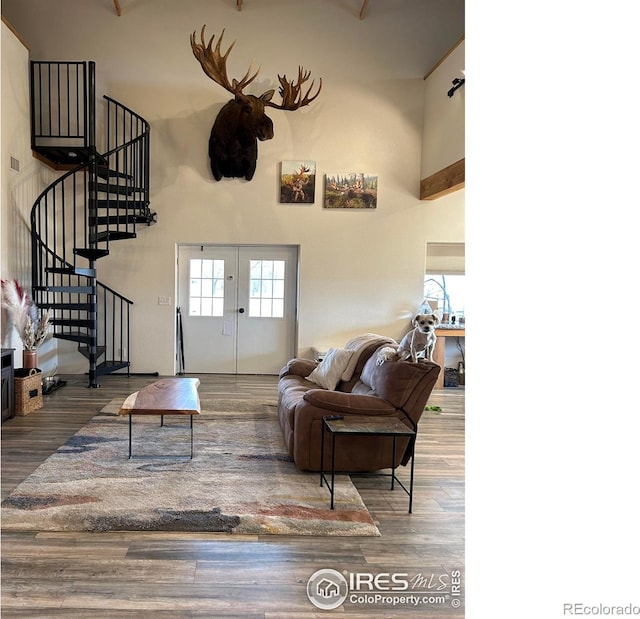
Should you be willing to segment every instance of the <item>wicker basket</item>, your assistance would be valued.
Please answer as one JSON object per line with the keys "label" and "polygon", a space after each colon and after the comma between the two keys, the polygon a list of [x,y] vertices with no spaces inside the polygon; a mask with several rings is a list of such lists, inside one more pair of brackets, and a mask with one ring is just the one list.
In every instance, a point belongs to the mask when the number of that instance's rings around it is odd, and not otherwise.
{"label": "wicker basket", "polygon": [[15,414],[18,416],[25,416],[43,407],[42,380],[42,374],[40,370],[35,368],[29,369],[20,368],[15,370],[14,377],[15,407]]}
{"label": "wicker basket", "polygon": [[457,369],[453,368],[444,368],[444,387],[459,387],[459,374]]}

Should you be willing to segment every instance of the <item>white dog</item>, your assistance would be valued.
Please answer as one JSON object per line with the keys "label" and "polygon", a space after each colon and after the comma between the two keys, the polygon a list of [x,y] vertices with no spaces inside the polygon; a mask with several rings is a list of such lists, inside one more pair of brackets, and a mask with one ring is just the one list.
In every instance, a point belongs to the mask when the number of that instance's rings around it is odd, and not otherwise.
{"label": "white dog", "polygon": [[380,350],[378,354],[377,363],[380,364],[393,358],[397,360],[410,360],[415,363],[420,353],[424,352],[424,356],[433,363],[433,356],[436,340],[436,335],[435,330],[440,321],[439,317],[433,313],[431,314],[417,314],[412,321],[414,329],[406,334],[401,340],[397,350],[389,347]]}

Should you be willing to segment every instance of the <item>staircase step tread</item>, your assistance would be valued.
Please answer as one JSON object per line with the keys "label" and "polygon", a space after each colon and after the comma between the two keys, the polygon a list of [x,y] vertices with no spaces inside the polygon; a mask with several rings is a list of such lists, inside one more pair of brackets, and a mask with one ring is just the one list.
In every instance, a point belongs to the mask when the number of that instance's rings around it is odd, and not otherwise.
{"label": "staircase step tread", "polygon": [[97,242],[97,243],[102,242],[119,240],[132,239],[137,237],[137,234],[132,232],[114,231],[104,231],[96,234],[92,236],[90,240]]}
{"label": "staircase step tread", "polygon": [[91,319],[81,318],[53,318],[51,321],[52,324],[60,326],[74,326],[90,328],[92,327],[94,323]]}
{"label": "staircase step tread", "polygon": [[96,260],[106,256],[109,254],[109,250],[101,248],[74,248],[74,254],[85,258],[91,260]]}
{"label": "staircase step tread", "polygon": [[90,217],[88,219],[90,225],[98,225],[119,224],[130,225],[147,223],[148,219],[146,216],[133,213],[132,214]]}
{"label": "staircase step tread", "polygon": [[92,311],[95,309],[95,305],[88,303],[61,302],[60,302],[45,304],[45,307],[55,310],[64,311]]}
{"label": "staircase step tread", "polygon": [[130,362],[127,362],[115,360],[108,360],[97,364],[96,369],[97,374],[100,375],[111,373],[119,369],[122,369],[130,367]]}
{"label": "staircase step tread", "polygon": [[133,200],[115,199],[108,200],[106,199],[97,199],[92,201],[96,208],[102,208],[124,210],[143,210],[147,208],[147,201],[142,200],[131,199]]}
{"label": "staircase step tread", "polygon": [[45,292],[61,292],[79,294],[90,294],[94,292],[92,286],[66,286],[62,285],[48,286],[45,285],[41,286],[35,286],[34,290]]}
{"label": "staircase step tread", "polygon": [[47,273],[58,274],[79,275],[77,276],[96,277],[96,270],[82,267],[46,267],[45,270]]}
{"label": "staircase step tread", "polygon": [[[78,348],[78,352],[84,356],[85,358],[89,359],[90,357],[89,346],[79,345]],[[100,358],[104,354],[106,350],[106,346],[102,345],[96,347],[96,358]]]}
{"label": "staircase step tread", "polygon": [[54,333],[53,336],[54,338],[77,342],[81,343],[90,344],[92,339],[91,337],[85,333],[77,332],[64,332],[62,333]]}
{"label": "staircase step tread", "polygon": [[129,196],[141,191],[140,188],[114,183],[96,182],[98,183],[90,182],[89,185],[90,189],[94,189],[100,192],[110,193]]}
{"label": "staircase step tread", "polygon": [[133,180],[133,175],[129,174],[122,171],[116,170],[104,165],[96,165],[96,174],[100,177],[104,179],[113,178],[118,178],[130,180]]}
{"label": "staircase step tread", "polygon": [[83,162],[87,162],[99,154],[95,147],[77,146],[51,146],[39,144],[35,144],[33,149],[36,153],[56,170],[71,170]]}

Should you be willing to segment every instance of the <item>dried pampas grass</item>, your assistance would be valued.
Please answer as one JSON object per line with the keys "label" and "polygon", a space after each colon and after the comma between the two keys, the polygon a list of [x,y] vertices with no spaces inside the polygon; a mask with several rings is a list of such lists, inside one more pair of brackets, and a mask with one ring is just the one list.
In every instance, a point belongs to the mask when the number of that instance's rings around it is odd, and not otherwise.
{"label": "dried pampas grass", "polygon": [[46,309],[40,316],[40,310],[20,285],[18,280],[2,280],[2,307],[6,308],[9,315],[20,336],[26,350],[35,350],[46,338],[51,319],[51,309]]}

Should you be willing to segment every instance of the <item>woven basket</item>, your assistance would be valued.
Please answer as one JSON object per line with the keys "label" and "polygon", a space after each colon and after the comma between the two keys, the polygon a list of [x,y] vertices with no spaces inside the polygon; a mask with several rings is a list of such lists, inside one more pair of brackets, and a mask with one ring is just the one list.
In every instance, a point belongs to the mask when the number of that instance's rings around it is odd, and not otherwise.
{"label": "woven basket", "polygon": [[42,380],[42,375],[40,370],[35,368],[27,369],[22,368],[15,370],[14,379],[15,405],[15,414],[18,416],[25,416],[43,407]]}
{"label": "woven basket", "polygon": [[453,368],[444,368],[444,387],[459,387],[459,374],[457,369]]}

